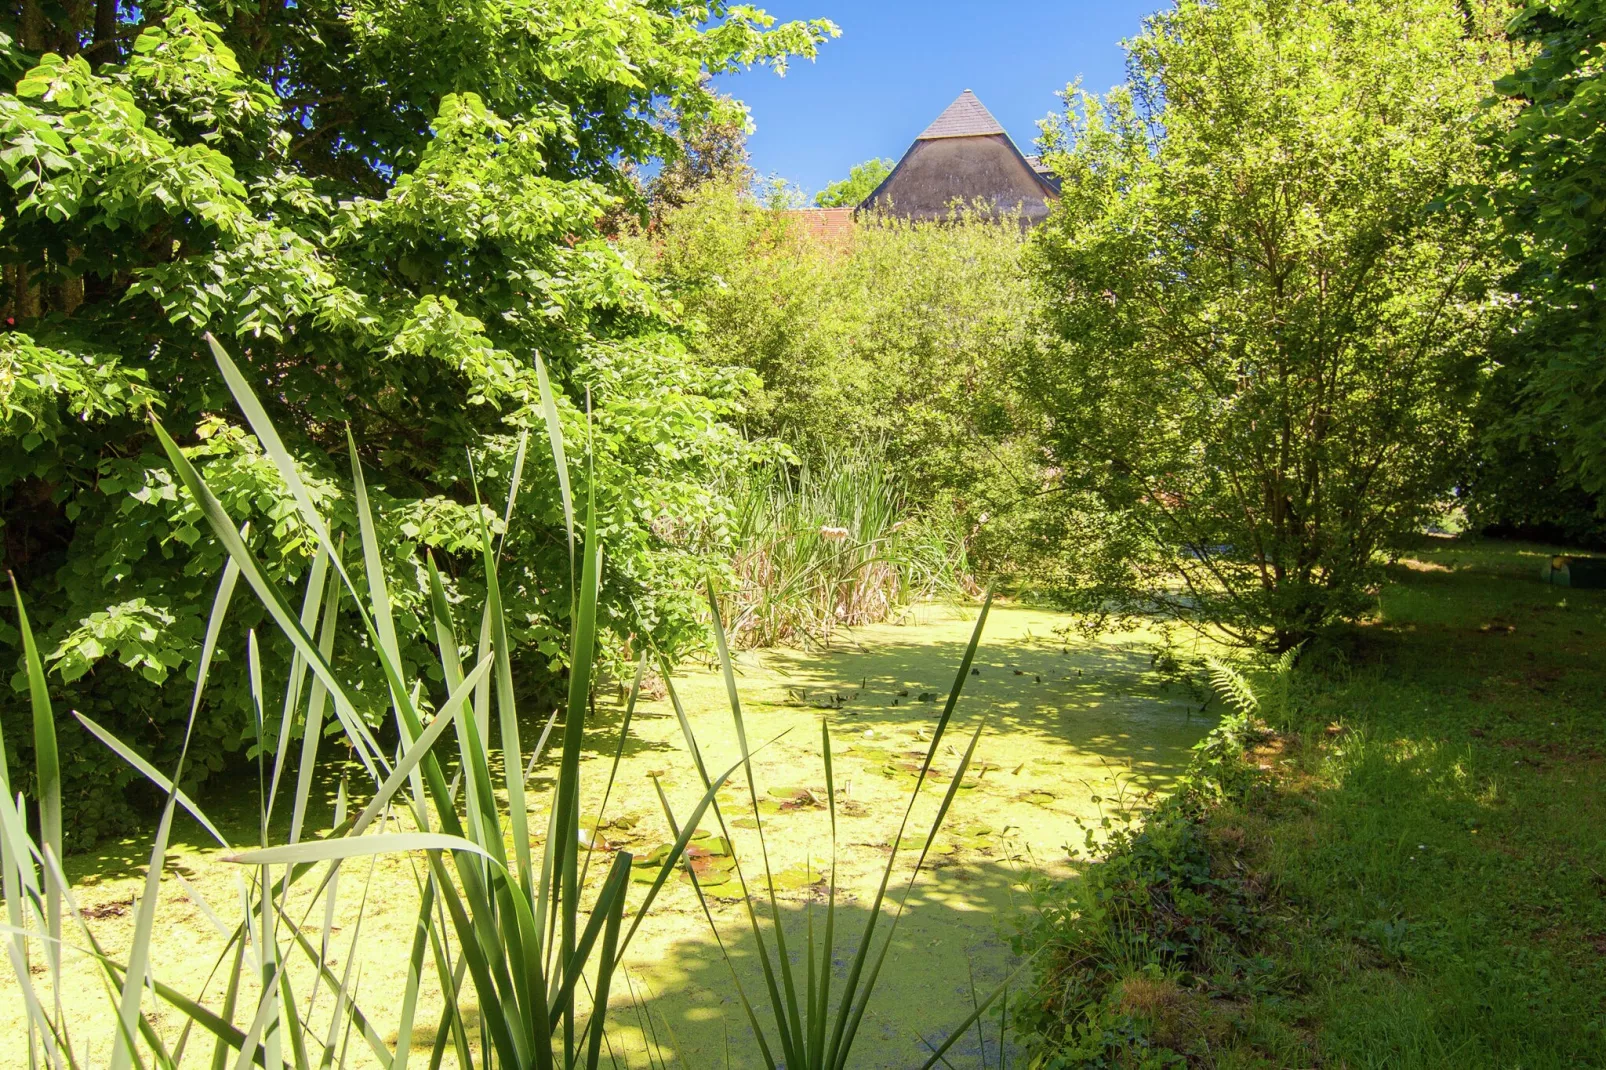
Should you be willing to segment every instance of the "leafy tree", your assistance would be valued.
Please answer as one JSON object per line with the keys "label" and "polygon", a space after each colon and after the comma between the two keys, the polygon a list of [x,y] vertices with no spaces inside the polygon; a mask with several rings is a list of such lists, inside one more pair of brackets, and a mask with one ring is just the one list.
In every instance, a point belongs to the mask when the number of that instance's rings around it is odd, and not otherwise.
{"label": "leafy tree", "polygon": [[1044,306],[1059,342],[1026,360],[1027,392],[1043,401],[1043,432],[1060,475],[1058,538],[1076,602],[1093,610],[1161,610],[1281,649],[1367,609],[1379,559],[1396,537],[1416,530],[1450,485],[1468,433],[1468,409],[1484,366],[1501,263],[1487,224],[1439,208],[1436,199],[1480,174],[1479,105],[1509,61],[1492,6],[1445,1],[1183,0],[1129,42],[1129,81],[1104,98],[1068,93],[1068,114],[1048,131],[1048,161],[1063,179],[1063,198],[1035,245]]}
{"label": "leafy tree", "polygon": [[680,129],[678,150],[644,186],[653,218],[661,220],[664,214],[687,205],[699,191],[711,183],[750,184],[754,177],[746,147],[750,126],[745,110],[739,110],[727,119],[690,125]]}
{"label": "leafy tree", "polygon": [[860,220],[850,242],[819,239],[791,213],[785,197],[761,202],[744,183],[711,184],[634,245],[640,263],[664,284],[697,329],[690,344],[700,358],[716,366],[743,365],[757,373],[762,384],[740,419],[752,436],[779,436],[802,454],[825,455],[868,445],[883,451],[900,481],[919,490],[919,506],[934,518],[975,531],[992,560],[1015,553],[1001,519],[1019,502],[1038,465],[1016,432],[1022,406],[1012,387],[1007,355],[1020,347],[1033,324],[1031,288],[1022,270],[1023,231],[1014,221],[990,221],[991,208],[940,227],[884,218]]}
{"label": "leafy tree", "polygon": [[[449,574],[454,596],[474,594],[482,524],[500,533],[503,519],[476,503],[506,495],[523,433],[544,427],[535,354],[551,369],[579,495],[595,492],[612,575],[604,612],[616,649],[635,634],[674,654],[699,630],[690,587],[724,521],[709,475],[739,462],[746,448],[727,419],[737,411],[748,373],[688,359],[672,311],[618,250],[600,237],[596,222],[631,190],[624,168],[678,151],[673,130],[739,121],[740,107],[707,90],[710,75],[812,52],[835,29],[825,22],[778,25],[751,7],[567,0],[480,5],[313,0],[292,5],[59,5],[22,0],[3,56],[23,77],[0,101],[0,254],[10,330],[0,337],[0,506],[5,558],[46,630],[65,703],[107,720],[166,765],[181,708],[171,676],[193,670],[210,581],[224,557],[156,448],[144,414],[155,410],[215,488],[277,580],[299,580],[312,557],[307,535],[275,469],[232,413],[201,334],[222,338],[284,429],[316,499],[343,534],[354,530],[347,434],[379,504],[404,643],[426,631],[419,572],[428,550]],[[567,551],[555,470],[533,449],[501,580],[524,661],[558,672],[569,610]],[[219,682],[190,767],[215,770],[251,730],[239,684],[243,631],[227,638],[236,674]],[[86,752],[66,760],[83,834],[122,808]],[[383,683],[358,681],[379,706]]]}
{"label": "leafy tree", "polygon": [[1558,453],[1566,477],[1597,496],[1606,495],[1606,298],[1606,234],[1601,225],[1606,206],[1606,124],[1602,113],[1606,84],[1600,61],[1606,36],[1606,5],[1596,0],[1530,0],[1511,23],[1512,36],[1533,46],[1523,66],[1497,81],[1498,92],[1520,109],[1495,141],[1501,177],[1488,188],[1483,201],[1501,214],[1509,253],[1524,262],[1511,281],[1525,312],[1519,336],[1501,370],[1514,381],[1521,406],[1500,430],[1518,441],[1503,448],[1526,454],[1534,450]]}
{"label": "leafy tree", "polygon": [[815,204],[820,207],[855,207],[862,202],[883,182],[893,169],[895,163],[889,159],[877,158],[852,166],[848,177],[831,183],[815,197]]}

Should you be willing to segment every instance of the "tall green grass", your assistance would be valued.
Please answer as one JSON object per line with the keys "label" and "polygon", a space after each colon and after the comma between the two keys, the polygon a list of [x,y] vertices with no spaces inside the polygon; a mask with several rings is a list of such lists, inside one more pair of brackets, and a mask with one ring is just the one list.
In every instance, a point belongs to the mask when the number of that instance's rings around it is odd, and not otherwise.
{"label": "tall green grass", "polygon": [[[543,368],[540,378],[572,547],[573,623],[568,652],[571,671],[548,810],[534,823],[526,787],[548,738],[524,754],[498,574],[500,548],[486,524],[480,534],[487,598],[471,628],[462,631],[434,560],[426,561],[432,619],[445,695],[431,713],[425,707],[426,680],[404,670],[357,444],[347,436],[360,543],[353,563],[312,503],[291,456],[240,370],[213,341],[218,368],[319,543],[314,563],[299,597],[272,582],[205,481],[158,420],[151,419],[170,463],[229,556],[210,609],[181,756],[172,771],[162,771],[82,714],[76,720],[158,787],[164,797],[127,955],[116,958],[100,946],[63,871],[57,719],[22,597],[13,587],[29,688],[36,759],[36,798],[13,792],[0,733],[0,889],[7,909],[0,931],[28,1022],[29,1070],[82,1067],[109,1039],[76,1035],[64,999],[63,955],[86,954],[97,965],[116,1024],[106,1065],[114,1069],[190,1066],[311,1070],[347,1065],[357,1048],[392,1070],[408,1066],[425,988],[438,988],[442,1003],[427,1066],[596,1069],[604,1058],[608,1012],[627,948],[675,867],[686,864],[686,847],[709,809],[724,826],[715,795],[739,768],[755,800],[751,757],[717,598],[709,602],[743,758],[723,773],[707,769],[684,715],[680,719],[706,793],[682,819],[669,814],[676,837],[637,904],[627,905],[633,857],[614,852],[600,882],[588,881],[595,841],[582,836],[580,757],[597,653],[597,606],[604,556],[589,499],[583,529],[575,529],[564,450]],[[762,882],[745,901],[764,963],[776,1048],[738,979],[738,992],[763,1049],[793,1068],[841,1068],[848,1059],[903,907],[884,918],[897,850],[889,860],[846,981],[832,1002],[831,972],[836,900],[834,874],[821,940],[810,931],[802,982],[785,941],[766,846]],[[254,631],[247,648],[259,804],[256,842],[235,844],[179,786],[218,642],[242,581],[295,651],[282,693],[269,691]],[[361,935],[374,863],[382,853],[412,856],[420,895],[402,992],[381,1027],[361,999]],[[183,993],[152,975],[156,909],[177,882],[226,942],[201,992]],[[221,911],[165,871],[167,851],[180,808],[197,821],[241,870],[239,903]],[[332,662],[336,649],[373,658],[386,683],[397,746],[388,749],[364,720]],[[342,780],[331,829],[319,836],[308,825],[317,769],[336,745],[370,780],[354,815]],[[952,718],[986,615],[985,607],[927,752],[928,769]],[[974,751],[974,736],[919,853],[918,873]],[[617,774],[646,656],[638,666],[602,806]],[[356,923],[343,947],[333,923],[341,898],[358,902]],[[888,539],[890,513],[861,521],[870,543]],[[511,520],[523,464],[522,444],[504,515]],[[894,844],[902,840],[925,775],[920,777]],[[754,897],[767,897],[769,926],[762,925]],[[157,1027],[177,1014],[179,1033]],[[833,780],[826,732],[826,776]]]}
{"label": "tall green grass", "polygon": [[918,513],[877,445],[869,444],[849,449],[828,449],[796,466],[778,462],[750,474],[734,491],[738,504],[733,587],[723,595],[723,608],[732,638],[741,646],[828,642],[834,629],[885,621],[913,602],[939,595],[973,591],[962,534]]}
{"label": "tall green grass", "polygon": [[[426,976],[441,988],[445,1002],[428,1065],[438,1067],[449,1051],[459,1067],[596,1068],[600,1063],[611,987],[623,954],[728,772],[713,779],[638,905],[627,911],[632,856],[616,852],[596,894],[583,903],[589,851],[580,838],[580,753],[594,666],[602,545],[569,532],[576,556],[570,683],[550,811],[534,830],[524,784],[537,758],[523,753],[497,569],[499,548],[482,528],[482,558],[489,594],[476,623],[477,645],[464,644],[434,561],[427,562],[433,622],[447,695],[430,717],[420,705],[426,682],[404,675],[374,523],[355,443],[348,440],[359,525],[360,563],[350,566],[306,493],[296,466],[241,372],[214,341],[215,357],[231,391],[320,542],[316,560],[299,600],[270,581],[207,484],[159,422],[152,422],[173,467],[229,555],[213,604],[191,704],[190,730],[237,586],[242,578],[296,652],[281,701],[278,738],[265,738],[270,701],[254,633],[248,647],[253,719],[259,741],[259,837],[253,845],[232,844],[182,790],[185,756],[170,773],[159,771],[87,717],[78,719],[165,793],[129,952],[122,961],[104,953],[84,920],[62,871],[55,714],[20,594],[16,598],[33,713],[39,797],[12,795],[0,740],[0,859],[8,956],[27,1012],[30,1067],[81,1067],[85,1038],[73,1036],[63,998],[62,955],[68,948],[95,958],[117,1011],[111,1070],[203,1062],[214,1068],[345,1066],[353,1043],[367,1046],[382,1067],[406,1066]],[[207,992],[187,996],[149,976],[155,913],[170,885],[163,870],[174,819],[180,806],[202,824],[242,869],[244,893],[232,922],[207,907],[228,940]],[[354,991],[360,916],[348,948],[336,947],[331,924],[336,896],[366,896],[366,881],[336,880],[348,863],[386,853],[406,853],[418,859],[419,906],[402,999],[393,1009],[394,1042],[388,1044]],[[310,791],[330,719],[373,787],[366,805],[318,839],[305,827]],[[366,650],[387,680],[398,748],[389,752],[363,720],[330,661],[336,646]],[[174,1042],[153,1025],[157,1003],[179,1013],[185,1024]],[[311,886],[313,895],[296,901],[324,906],[321,933],[290,894]],[[412,831],[384,832],[391,811],[403,812]],[[361,623],[354,635],[341,630],[343,600]],[[272,821],[289,808],[289,835],[276,843]],[[298,769],[291,760],[291,724],[302,725]],[[307,989],[331,993],[315,1018]],[[31,967],[42,956],[48,986],[36,984]],[[451,779],[441,747],[456,750]],[[589,500],[584,532],[596,530]],[[554,434],[560,473],[567,465]]]}

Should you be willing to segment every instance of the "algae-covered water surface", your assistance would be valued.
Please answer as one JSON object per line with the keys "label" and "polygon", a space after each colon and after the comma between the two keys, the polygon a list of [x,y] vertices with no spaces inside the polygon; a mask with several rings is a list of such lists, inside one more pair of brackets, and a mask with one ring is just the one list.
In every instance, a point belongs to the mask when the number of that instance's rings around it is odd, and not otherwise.
{"label": "algae-covered water surface", "polygon": [[[1189,749],[1211,726],[1179,695],[1163,692],[1149,672],[1146,636],[1128,633],[1088,643],[1056,635],[1067,618],[1027,608],[995,606],[948,739],[903,845],[916,849],[899,862],[905,876],[977,719],[985,721],[981,743],[924,873],[916,883],[853,1060],[855,1066],[902,1067],[919,1064],[923,1037],[937,1042],[970,1011],[971,983],[985,995],[1010,971],[1007,936],[1032,877],[1069,875],[1068,846],[1080,846],[1083,833],[1075,823],[1166,785],[1185,767]],[[764,650],[737,655],[737,674],[751,743],[764,742],[754,764],[771,868],[780,874],[791,948],[802,947],[811,904],[820,924],[821,879],[832,858],[819,725],[829,722],[837,789],[838,969],[846,971],[936,720],[971,632],[975,610],[927,606],[912,624],[869,626],[837,639],[829,651]],[[658,1042],[692,1066],[723,1066],[728,1037],[732,1066],[759,1065],[750,1030],[689,882],[667,895],[634,944],[632,975],[652,1016],[624,1015],[618,1041],[623,1049]],[[655,773],[676,805],[688,809],[698,794],[696,773],[682,760],[679,724],[667,701],[639,705],[632,743],[609,809],[617,818],[600,832],[613,845],[644,853],[668,836],[651,779]],[[712,669],[682,673],[675,684],[711,768],[725,768],[739,757],[723,681]],[[763,994],[762,979],[741,906],[711,817],[712,851],[702,883],[732,897],[712,911],[751,995]],[[750,876],[763,863],[744,782],[724,793],[734,846]],[[976,1065],[982,1041],[971,1033],[955,1065]],[[996,1025],[986,1039],[996,1062]]]}
{"label": "algae-covered water surface", "polygon": [[[1059,635],[1068,618],[1039,610],[995,605],[950,731],[900,850],[894,897],[900,898],[920,843],[977,721],[986,723],[976,754],[924,872],[916,882],[851,1062],[856,1067],[906,1067],[923,1062],[923,1038],[937,1043],[969,1012],[972,990],[986,994],[1012,969],[1007,937],[1032,879],[1071,875],[1069,848],[1081,845],[1083,820],[1168,786],[1210,724],[1181,694],[1163,691],[1149,672],[1146,634],[1118,634],[1088,642]],[[829,725],[837,791],[837,970],[846,972],[938,714],[975,623],[975,607],[925,606],[904,623],[837,633],[829,650],[776,649],[738,654],[736,660],[769,861],[798,969],[810,909],[817,911],[832,858],[820,721]],[[615,984],[610,1039],[617,1066],[648,1067],[650,1058],[693,1068],[761,1066],[729,969],[689,880],[671,879],[630,948],[626,985]],[[638,702],[606,811],[595,819],[616,747],[624,707],[600,695],[585,757],[583,815],[599,850],[626,849],[645,860],[671,838],[657,786],[679,814],[689,812],[703,791],[667,699]],[[415,859],[385,857],[348,872],[334,916],[334,956],[358,956],[359,1000],[383,1031],[403,984],[418,889]],[[240,895],[242,873],[194,829],[168,856],[152,973],[187,994],[201,992],[225,945],[207,911]],[[692,852],[716,924],[750,996],[762,997],[763,985],[733,870],[734,853],[752,881],[764,864],[745,778],[738,773],[721,793],[729,841],[710,814]],[[137,838],[68,860],[87,923],[114,959],[125,950],[148,840]],[[710,769],[726,769],[740,757],[725,687],[719,672],[691,665],[674,682]],[[91,962],[70,958],[67,1000],[80,1038],[109,1049],[113,1019]],[[0,978],[0,1065],[26,1058],[14,984]],[[428,977],[411,1043],[426,1060],[441,1002]],[[982,1039],[973,1031],[949,1058],[955,1066],[980,1065],[983,1042],[996,1065],[997,1023]],[[323,906],[310,900],[292,905],[305,912],[304,932],[321,930]],[[536,770],[530,804],[544,816],[550,782]],[[255,839],[255,803],[241,804],[241,840]],[[177,1034],[180,1017],[157,1009],[155,1026]],[[358,1044],[349,1052],[354,1067],[372,1059]],[[593,863],[588,879],[596,884],[607,867]],[[296,989],[318,999],[309,978]]]}

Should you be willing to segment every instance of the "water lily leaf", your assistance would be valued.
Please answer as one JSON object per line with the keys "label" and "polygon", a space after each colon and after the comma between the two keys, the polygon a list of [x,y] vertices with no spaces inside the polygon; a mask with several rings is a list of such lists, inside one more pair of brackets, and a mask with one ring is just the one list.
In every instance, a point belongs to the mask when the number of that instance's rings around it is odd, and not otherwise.
{"label": "water lily leaf", "polygon": [[772,886],[777,893],[798,891],[820,883],[825,879],[825,875],[818,866],[811,866],[803,864],[795,864],[773,872],[772,877]]}

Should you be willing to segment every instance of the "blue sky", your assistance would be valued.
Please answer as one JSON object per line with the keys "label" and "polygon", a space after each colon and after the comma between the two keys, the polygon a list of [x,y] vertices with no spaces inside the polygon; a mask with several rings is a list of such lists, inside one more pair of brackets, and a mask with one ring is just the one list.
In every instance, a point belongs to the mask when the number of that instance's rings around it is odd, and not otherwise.
{"label": "blue sky", "polygon": [[1027,153],[1038,134],[1037,122],[1057,108],[1056,94],[1079,76],[1087,89],[1102,92],[1123,79],[1124,55],[1118,42],[1138,31],[1143,16],[1166,5],[1164,0],[1018,0],[1013,4],[917,0],[778,0],[760,5],[782,20],[823,17],[836,21],[844,35],[824,46],[816,63],[795,63],[783,79],[764,69],[722,79],[721,88],[748,103],[757,129],[749,144],[753,164],[761,174],[778,174],[812,192],[847,174],[851,165],[875,156],[898,159],[920,132],[963,90],[970,87]]}

